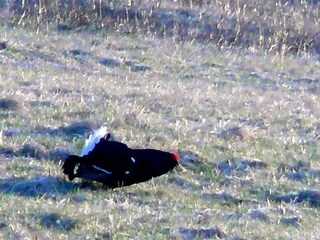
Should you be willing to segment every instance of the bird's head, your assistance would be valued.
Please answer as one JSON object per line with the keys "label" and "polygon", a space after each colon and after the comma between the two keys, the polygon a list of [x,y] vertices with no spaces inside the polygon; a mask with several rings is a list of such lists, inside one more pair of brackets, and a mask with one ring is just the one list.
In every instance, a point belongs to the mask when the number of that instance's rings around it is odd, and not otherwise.
{"label": "bird's head", "polygon": [[174,159],[176,164],[174,165],[177,167],[178,171],[182,172],[186,172],[187,170],[180,164],[179,163],[180,157],[178,153],[174,152],[172,153],[171,154],[172,158]]}
{"label": "bird's head", "polygon": [[179,162],[179,154],[175,152],[174,152],[172,153],[171,154],[172,158],[176,161]]}

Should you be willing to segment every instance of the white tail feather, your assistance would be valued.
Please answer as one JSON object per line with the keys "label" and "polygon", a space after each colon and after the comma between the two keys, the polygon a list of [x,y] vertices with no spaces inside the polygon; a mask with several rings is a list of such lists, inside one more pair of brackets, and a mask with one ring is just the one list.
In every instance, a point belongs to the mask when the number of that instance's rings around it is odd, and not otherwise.
{"label": "white tail feather", "polygon": [[101,139],[106,137],[108,133],[108,130],[106,126],[102,126],[92,134],[90,135],[88,139],[86,139],[84,147],[82,149],[80,156],[82,156],[86,155],[91,151],[93,150],[95,146],[100,140]]}

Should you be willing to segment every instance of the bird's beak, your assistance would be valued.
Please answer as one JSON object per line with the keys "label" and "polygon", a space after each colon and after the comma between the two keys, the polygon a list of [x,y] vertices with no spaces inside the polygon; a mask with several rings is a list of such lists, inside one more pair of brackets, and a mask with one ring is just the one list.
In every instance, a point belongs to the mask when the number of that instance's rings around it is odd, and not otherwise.
{"label": "bird's beak", "polygon": [[180,164],[176,166],[176,170],[179,172],[183,172],[181,173],[188,171]]}

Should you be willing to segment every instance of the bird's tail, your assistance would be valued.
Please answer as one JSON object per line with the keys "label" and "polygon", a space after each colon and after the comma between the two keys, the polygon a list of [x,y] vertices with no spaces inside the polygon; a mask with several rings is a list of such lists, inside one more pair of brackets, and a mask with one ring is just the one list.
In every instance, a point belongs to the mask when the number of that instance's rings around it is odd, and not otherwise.
{"label": "bird's tail", "polygon": [[87,155],[88,153],[94,149],[95,145],[99,143],[102,140],[100,139],[104,139],[108,141],[110,139],[111,135],[108,130],[106,126],[103,126],[98,129],[99,130],[94,131],[94,133],[90,135],[88,139],[86,139],[85,143],[80,155],[81,156]]}
{"label": "bird's tail", "polygon": [[63,173],[68,176],[69,180],[71,181],[75,178],[75,174],[74,173],[76,165],[80,163],[81,161],[81,157],[74,155],[70,155],[65,161],[62,167]]}

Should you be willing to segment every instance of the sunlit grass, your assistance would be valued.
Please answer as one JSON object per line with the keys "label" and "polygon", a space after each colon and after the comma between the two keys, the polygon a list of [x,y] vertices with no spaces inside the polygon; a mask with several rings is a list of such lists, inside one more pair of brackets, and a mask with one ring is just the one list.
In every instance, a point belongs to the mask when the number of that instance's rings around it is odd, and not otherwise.
{"label": "sunlit grass", "polygon": [[[319,211],[307,203],[279,203],[271,200],[272,195],[311,189],[318,190],[319,176],[318,150],[320,106],[317,93],[318,84],[300,79],[316,80],[320,74],[319,63],[307,57],[270,55],[260,52],[254,53],[232,48],[222,50],[209,43],[205,45],[195,42],[178,43],[169,38],[159,39],[150,37],[94,34],[88,32],[61,34],[55,31],[37,34],[26,29],[3,28],[9,48],[0,52],[0,86],[1,98],[15,99],[21,104],[18,109],[1,109],[0,182],[0,229],[4,239],[81,239],[85,237],[101,239],[164,239],[182,237],[179,228],[196,229],[217,227],[229,237],[237,236],[249,239],[263,238],[278,239],[289,237],[300,239],[317,239]],[[185,172],[178,170],[148,182],[120,189],[108,190],[98,184],[86,185],[79,180],[70,185],[61,172],[61,160],[53,150],[67,150],[77,154],[91,125],[80,134],[69,126],[87,119],[107,125],[115,138],[133,147],[149,147],[180,152],[182,165],[186,168]],[[73,49],[84,50],[90,53],[88,59],[81,61],[64,52]],[[120,66],[111,68],[98,63],[99,56],[120,60]],[[132,72],[124,61],[143,64],[152,68],[148,71]],[[267,215],[267,221],[250,217],[250,211],[256,209]],[[300,180],[289,179],[286,173],[305,171],[305,176]],[[283,217],[298,217],[298,224],[287,225],[280,222]],[[246,165],[246,160],[261,161],[267,165],[260,167]],[[42,191],[45,186],[52,187],[53,191]],[[92,47],[92,39],[100,43]],[[45,176],[37,185],[35,180]],[[305,163],[304,167],[297,166],[299,162]]]}

